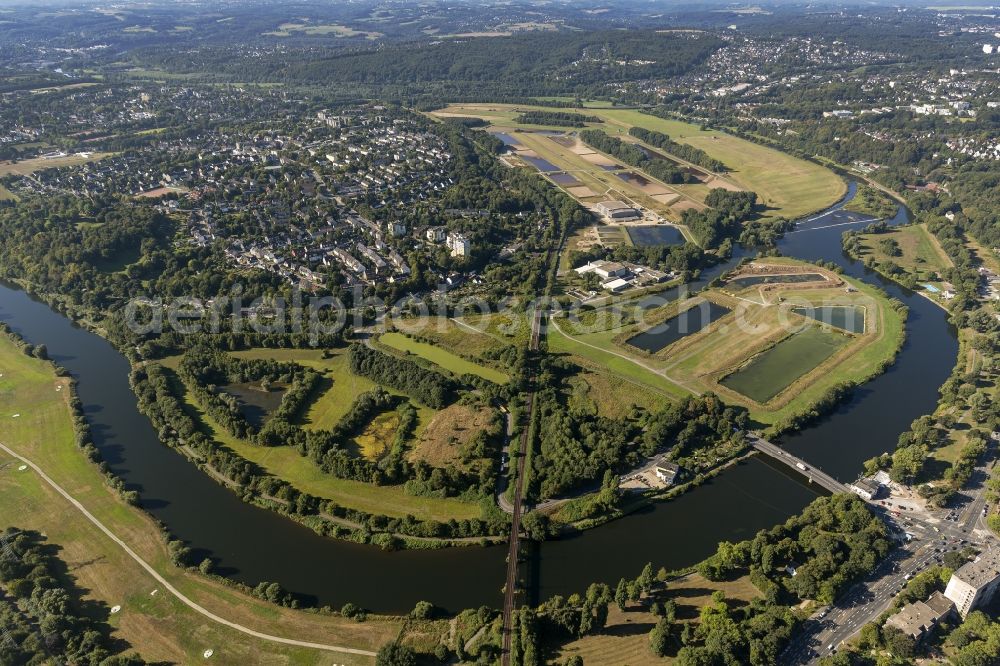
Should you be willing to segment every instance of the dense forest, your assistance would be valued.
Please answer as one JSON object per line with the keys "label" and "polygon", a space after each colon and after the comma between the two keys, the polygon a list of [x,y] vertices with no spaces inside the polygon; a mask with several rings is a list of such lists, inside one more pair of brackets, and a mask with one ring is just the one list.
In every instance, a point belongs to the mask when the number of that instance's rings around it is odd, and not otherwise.
{"label": "dense forest", "polygon": [[612,81],[629,81],[682,74],[714,52],[723,42],[709,33],[664,33],[637,30],[628,32],[612,31],[531,33],[480,39],[394,44],[359,52],[310,52],[297,59],[269,59],[249,63],[244,59],[234,59],[221,52],[211,66],[204,60],[212,54],[202,50],[196,59],[191,53],[160,50],[144,52],[141,57],[143,64],[186,72],[214,71],[243,76],[247,80],[279,80],[287,82],[383,85],[446,82],[451,86],[487,83],[495,87],[516,90],[521,94],[540,94],[572,91],[581,86]]}
{"label": "dense forest", "polygon": [[453,400],[456,387],[450,379],[437,372],[426,369],[413,361],[378,351],[362,344],[355,344],[350,347],[351,370],[356,374],[369,377],[377,383],[397,389],[410,395],[427,406],[439,409],[445,406]]}
{"label": "dense forest", "polygon": [[519,124],[527,124],[550,125],[565,127],[574,127],[581,128],[586,126],[586,123],[598,123],[602,122],[600,117],[594,116],[590,116],[574,112],[563,112],[553,111],[531,110],[519,115],[514,120]]}
{"label": "dense forest", "polygon": [[682,219],[701,246],[705,248],[717,247],[724,239],[740,236],[743,230],[743,224],[754,212],[757,201],[757,193],[744,191],[730,191],[723,188],[713,188],[706,197],[705,204],[711,208],[703,210],[688,209],[684,211]]}

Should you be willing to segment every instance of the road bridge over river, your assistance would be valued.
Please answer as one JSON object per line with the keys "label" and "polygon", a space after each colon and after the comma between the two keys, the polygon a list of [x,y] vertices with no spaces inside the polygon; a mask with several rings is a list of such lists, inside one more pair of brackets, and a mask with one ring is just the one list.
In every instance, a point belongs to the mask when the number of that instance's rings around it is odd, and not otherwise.
{"label": "road bridge over river", "polygon": [[812,466],[776,445],[756,435],[748,434],[748,439],[756,450],[790,467],[807,478],[811,482],[820,486],[833,493],[851,492],[850,488],[828,474]]}

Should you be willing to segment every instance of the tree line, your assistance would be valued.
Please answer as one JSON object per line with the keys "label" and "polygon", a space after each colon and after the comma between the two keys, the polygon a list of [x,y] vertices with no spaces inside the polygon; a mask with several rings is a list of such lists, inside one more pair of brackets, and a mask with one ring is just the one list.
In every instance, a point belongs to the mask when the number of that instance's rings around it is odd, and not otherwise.
{"label": "tree line", "polygon": [[391,387],[412,396],[421,403],[436,409],[441,409],[454,399],[456,387],[453,381],[440,373],[425,368],[413,361],[379,351],[362,344],[355,343],[349,348],[351,371],[355,374],[367,377],[379,384]]}
{"label": "tree line", "polygon": [[119,640],[112,636],[112,626],[97,618],[108,616],[108,609],[105,603],[84,598],[84,591],[74,584],[67,565],[56,556],[57,547],[47,542],[41,534],[9,527],[0,536],[4,545],[0,559],[0,659],[5,664],[38,664],[45,663],[98,664],[105,666],[137,666],[146,663]]}
{"label": "tree line", "polygon": [[562,112],[537,110],[529,110],[516,117],[514,122],[521,124],[548,125],[579,128],[585,127],[587,123],[602,123],[601,117],[566,111]]}
{"label": "tree line", "polygon": [[633,126],[629,131],[630,135],[639,139],[645,143],[664,150],[677,157],[717,173],[729,170],[724,163],[708,155],[705,151],[689,145],[676,142],[667,134],[637,126]]}
{"label": "tree line", "polygon": [[717,247],[724,239],[739,236],[742,232],[742,222],[753,214],[757,201],[757,193],[749,191],[731,191],[724,188],[713,188],[706,197],[705,204],[710,207],[702,210],[688,209],[682,213],[682,220],[703,248]]}
{"label": "tree line", "polygon": [[668,184],[690,183],[697,182],[697,178],[686,168],[673,161],[654,157],[640,146],[626,142],[616,137],[610,136],[601,130],[594,129],[580,131],[580,138],[589,146],[629,165],[641,169],[650,176]]}

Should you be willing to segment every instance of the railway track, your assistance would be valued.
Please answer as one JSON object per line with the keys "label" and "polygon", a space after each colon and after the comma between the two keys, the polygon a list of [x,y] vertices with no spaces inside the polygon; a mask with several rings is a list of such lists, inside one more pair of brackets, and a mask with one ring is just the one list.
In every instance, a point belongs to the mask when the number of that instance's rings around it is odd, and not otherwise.
{"label": "railway track", "polygon": [[[513,618],[516,607],[516,597],[518,584],[520,532],[523,503],[524,476],[531,433],[531,426],[535,405],[535,392],[534,387],[535,373],[532,369],[529,378],[529,390],[527,396],[527,423],[521,435],[516,481],[514,489],[512,521],[507,562],[507,572],[504,593],[503,618],[503,634],[501,662],[503,666],[510,666],[513,634]],[[529,347],[530,352],[538,351],[542,310],[534,311]]]}

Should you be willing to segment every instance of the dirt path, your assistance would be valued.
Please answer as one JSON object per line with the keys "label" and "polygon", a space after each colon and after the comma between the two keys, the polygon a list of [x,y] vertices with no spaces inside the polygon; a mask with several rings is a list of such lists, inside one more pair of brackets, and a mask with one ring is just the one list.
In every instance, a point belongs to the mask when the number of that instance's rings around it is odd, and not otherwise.
{"label": "dirt path", "polygon": [[696,390],[669,376],[665,372],[627,355],[597,346],[584,341],[563,331],[554,317],[550,321],[558,333],[565,336],[577,343],[604,353],[619,357],[662,377],[671,383],[695,395],[700,395],[700,391]]}
{"label": "dirt path", "polygon": [[277,643],[326,651],[374,657],[376,653],[360,649],[322,644],[275,636],[254,630],[221,617],[206,609],[187,597],[171,584],[83,506],[83,505],[49,477],[34,463],[10,449],[6,445],[0,444],[0,449],[32,468],[44,481],[69,502],[109,538],[119,546],[153,578],[180,601],[198,613],[215,622],[256,638]]}

